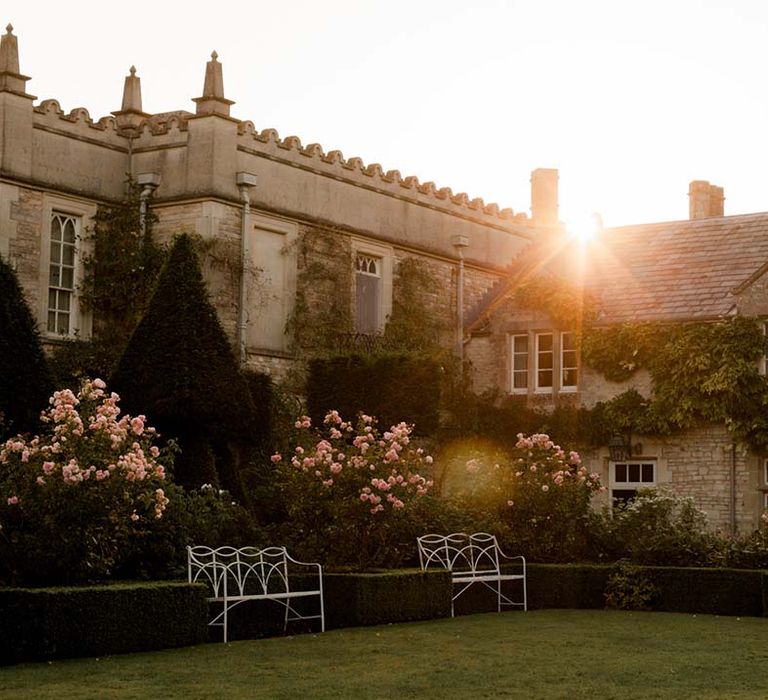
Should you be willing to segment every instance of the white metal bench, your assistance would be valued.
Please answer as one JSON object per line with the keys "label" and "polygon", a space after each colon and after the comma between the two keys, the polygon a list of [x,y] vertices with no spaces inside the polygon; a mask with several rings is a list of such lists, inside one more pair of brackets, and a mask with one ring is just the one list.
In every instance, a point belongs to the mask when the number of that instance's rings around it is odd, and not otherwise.
{"label": "white metal bench", "polygon": [[[236,548],[227,546],[214,549],[203,546],[188,546],[188,579],[190,583],[197,582],[207,583],[213,595],[208,598],[209,603],[222,604],[222,610],[213,615],[208,625],[223,627],[223,642],[228,641],[228,614],[232,608],[247,600],[271,600],[283,605],[285,609],[284,631],[290,621],[320,619],[321,632],[325,630],[322,584],[322,568],[320,564],[300,562],[292,558],[287,552],[285,547],[272,547],[261,549],[253,547]],[[297,598],[318,598],[318,614],[301,614],[293,605]],[[310,573],[311,589],[291,590],[288,573]]]}
{"label": "white metal bench", "polygon": [[[527,611],[526,565],[524,556],[507,556],[502,552],[494,535],[487,533],[454,533],[447,535],[428,534],[417,538],[421,570],[438,567],[451,571],[454,588],[451,605],[451,615],[454,616],[454,603],[472,584],[479,583],[496,592],[499,613],[503,605],[512,606],[519,606]],[[521,600],[512,599],[512,593],[502,593],[502,581],[520,581],[522,588]],[[515,563],[512,572],[502,571],[501,564],[504,560]]]}

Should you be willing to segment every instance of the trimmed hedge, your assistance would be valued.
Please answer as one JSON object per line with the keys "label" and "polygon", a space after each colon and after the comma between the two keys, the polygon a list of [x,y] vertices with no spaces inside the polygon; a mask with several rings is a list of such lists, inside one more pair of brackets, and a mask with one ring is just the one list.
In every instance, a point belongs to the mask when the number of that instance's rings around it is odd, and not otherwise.
{"label": "trimmed hedge", "polygon": [[528,590],[528,609],[560,608],[579,609],[599,609],[605,607],[605,587],[612,568],[604,565],[578,564],[527,564]]}
{"label": "trimmed hedge", "polygon": [[423,572],[417,569],[386,570],[380,573],[324,574],[324,588],[327,629],[355,626],[363,626],[450,617],[451,601],[451,581],[449,572],[441,570]]}
{"label": "trimmed hedge", "polygon": [[80,587],[28,589],[10,588],[0,589],[0,665],[79,656],[100,656],[110,654],[144,651],[197,644],[207,640],[207,615],[206,589],[204,585],[173,582],[153,582]]}
{"label": "trimmed hedge", "polygon": [[768,578],[764,572],[751,570],[657,567],[637,567],[659,591],[658,599],[653,606],[654,610],[674,612],[740,616],[759,616],[767,614],[764,600]]}
{"label": "trimmed hedge", "polygon": [[[167,582],[52,589],[0,589],[0,665],[65,657],[101,655],[152,650],[221,640],[221,629],[207,630],[208,609],[205,586],[200,584]],[[452,586],[449,571],[404,569],[369,573],[326,573],[323,578],[326,620],[326,629],[444,618],[450,615]],[[723,615],[768,616],[768,571],[658,567],[636,567],[659,591],[652,609],[660,611]],[[528,609],[556,608],[597,609],[605,608],[605,589],[612,567],[607,565],[582,565],[528,564]],[[283,633],[283,607],[273,602],[251,601],[237,607],[230,616],[230,640],[252,638]],[[470,587],[456,602],[456,615],[496,611],[496,593],[479,584]],[[318,622],[293,623],[288,632],[319,630]],[[293,588],[302,589],[302,577],[291,578]],[[294,603],[300,607],[315,603],[297,598]],[[503,590],[520,583],[505,581]]]}
{"label": "trimmed hedge", "polygon": [[401,421],[415,425],[415,433],[419,435],[434,434],[438,428],[441,374],[440,366],[433,358],[404,354],[388,354],[374,356],[352,355],[310,360],[307,384],[307,410],[314,423],[319,426],[328,410],[336,409],[345,419],[353,421],[360,411],[378,418],[379,426],[385,429]]}

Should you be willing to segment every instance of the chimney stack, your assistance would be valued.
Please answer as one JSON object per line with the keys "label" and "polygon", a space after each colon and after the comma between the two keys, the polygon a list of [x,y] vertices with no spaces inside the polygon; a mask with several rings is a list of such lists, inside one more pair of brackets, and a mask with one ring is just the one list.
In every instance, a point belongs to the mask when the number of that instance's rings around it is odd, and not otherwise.
{"label": "chimney stack", "polygon": [[538,168],[531,173],[531,209],[534,227],[556,227],[558,223],[558,169]]}
{"label": "chimney stack", "polygon": [[706,218],[719,217],[724,216],[724,191],[722,187],[711,185],[708,181],[698,180],[690,181],[689,190],[689,220]]}

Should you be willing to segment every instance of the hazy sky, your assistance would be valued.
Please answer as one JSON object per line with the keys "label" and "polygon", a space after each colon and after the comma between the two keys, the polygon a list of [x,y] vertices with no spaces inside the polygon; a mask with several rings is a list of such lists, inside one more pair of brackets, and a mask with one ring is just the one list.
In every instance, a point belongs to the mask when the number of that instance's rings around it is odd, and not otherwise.
{"label": "hazy sky", "polygon": [[123,79],[133,63],[141,76],[144,111],[195,110],[191,99],[202,94],[205,63],[215,48],[223,65],[226,97],[236,101],[232,115],[321,146],[411,175],[527,213],[530,205],[529,172],[538,166],[560,169],[560,219],[573,223],[598,210],[609,225],[687,218],[688,181],[702,178],[725,188],[727,214],[768,210],[768,89],[768,3],[764,0],[407,0],[256,0],[195,3],[166,0],[150,3],[68,3],[45,0],[8,0],[2,4],[1,26],[11,22],[19,39],[21,72],[32,77],[27,90],[41,99],[57,98],[65,112],[84,106],[95,120],[120,107]]}

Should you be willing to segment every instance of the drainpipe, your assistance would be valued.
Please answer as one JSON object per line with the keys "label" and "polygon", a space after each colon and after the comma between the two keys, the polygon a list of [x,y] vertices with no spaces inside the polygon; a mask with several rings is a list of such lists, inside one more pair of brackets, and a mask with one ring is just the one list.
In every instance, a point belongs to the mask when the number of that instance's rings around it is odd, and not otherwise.
{"label": "drainpipe", "polygon": [[250,190],[257,185],[257,175],[245,172],[237,172],[236,177],[236,182],[243,207],[241,221],[241,268],[240,293],[238,315],[238,338],[239,358],[242,365],[246,365],[247,355],[247,316],[246,312],[247,296],[247,268],[249,257],[248,241],[250,230]]}
{"label": "drainpipe", "polygon": [[730,522],[731,536],[735,537],[737,533],[736,508],[736,501],[737,497],[736,492],[736,470],[737,454],[736,443],[732,441],[731,446],[731,458],[730,481]]}
{"label": "drainpipe", "polygon": [[457,253],[458,259],[457,294],[456,321],[457,332],[456,345],[456,353],[463,371],[464,344],[463,339],[464,332],[463,319],[464,314],[463,310],[464,304],[464,260],[463,249],[469,246],[469,240],[467,236],[457,234],[452,237],[451,242]]}
{"label": "drainpipe", "polygon": [[141,173],[137,175],[136,182],[141,187],[140,198],[140,230],[142,239],[145,237],[147,228],[146,221],[148,206],[148,201],[150,197],[160,184],[160,174],[150,172],[148,173]]}

